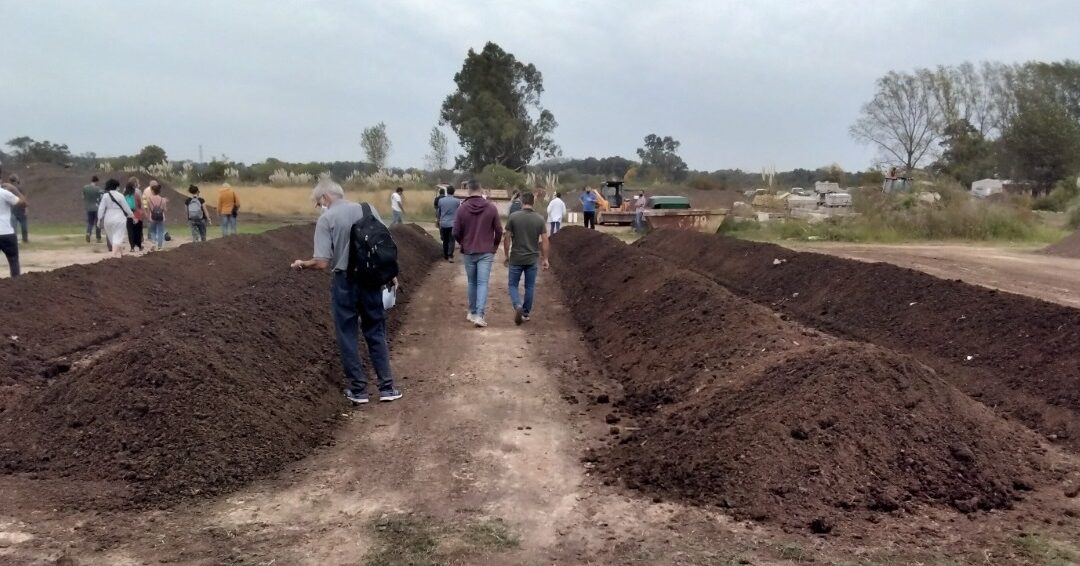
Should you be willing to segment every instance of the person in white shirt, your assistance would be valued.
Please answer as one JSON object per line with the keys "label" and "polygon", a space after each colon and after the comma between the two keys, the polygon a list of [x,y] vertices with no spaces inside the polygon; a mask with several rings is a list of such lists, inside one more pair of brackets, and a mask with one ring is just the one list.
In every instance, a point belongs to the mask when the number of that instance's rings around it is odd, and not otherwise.
{"label": "person in white shirt", "polygon": [[4,184],[0,189],[0,220],[0,241],[0,249],[8,261],[11,278],[17,277],[20,273],[20,269],[18,249],[18,239],[13,224],[6,219],[12,218],[13,211],[18,207],[25,207],[26,199],[17,189],[9,191],[9,185]]}
{"label": "person in white shirt", "polygon": [[555,192],[554,197],[549,203],[547,209],[547,220],[549,224],[549,231],[550,235],[556,234],[560,228],[566,213],[566,206],[564,202],[561,198],[561,193]]}
{"label": "person in white shirt", "polygon": [[403,224],[403,187],[397,187],[395,191],[391,196],[392,222],[391,224]]}
{"label": "person in white shirt", "polygon": [[113,257],[122,257],[127,238],[127,220],[133,217],[133,213],[124,196],[119,190],[120,183],[115,179],[108,179],[98,209],[98,222],[105,230],[111,249]]}

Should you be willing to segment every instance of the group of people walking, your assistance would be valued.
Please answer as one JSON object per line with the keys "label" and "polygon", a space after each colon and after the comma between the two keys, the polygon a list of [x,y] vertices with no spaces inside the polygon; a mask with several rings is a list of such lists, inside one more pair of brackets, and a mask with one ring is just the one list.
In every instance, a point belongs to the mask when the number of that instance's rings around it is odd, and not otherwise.
{"label": "group of people walking", "polygon": [[[566,210],[557,192],[549,206],[547,219],[534,210],[535,195],[528,191],[515,196],[504,228],[497,207],[483,196],[481,184],[473,179],[464,184],[468,196],[463,200],[458,200],[455,187],[446,188],[446,194],[435,201],[444,259],[453,263],[455,247],[461,247],[468,284],[468,304],[467,321],[480,328],[488,326],[485,316],[490,276],[496,253],[502,242],[504,253],[504,263],[508,269],[508,289],[514,309],[516,325],[528,321],[531,314],[538,264],[548,267],[547,245],[549,232],[557,231]],[[524,297],[519,289],[524,278]]]}
{"label": "group of people walking", "polygon": [[[125,245],[130,252],[144,251],[144,232],[148,232],[151,251],[164,249],[165,242],[172,240],[166,228],[166,215],[169,209],[169,201],[157,180],[151,180],[145,190],[141,190],[139,178],[130,177],[121,191],[119,180],[108,179],[103,187],[98,186],[99,178],[95,174],[89,184],[81,189],[86,212],[86,243],[91,242],[91,236],[95,236],[96,242],[101,243],[103,231],[108,248],[115,257],[123,256]],[[212,221],[199,188],[195,185],[190,185],[184,203],[185,214],[192,234],[192,242],[205,241],[207,237],[207,227]],[[239,201],[233,189],[227,183],[218,191],[218,210],[221,222],[222,236],[236,235]]]}
{"label": "group of people walking", "polygon": [[[535,197],[531,192],[520,195],[520,209],[510,213],[504,226],[495,205],[486,199],[479,181],[471,180],[461,185],[468,196],[458,200],[454,186],[439,192],[434,201],[445,261],[453,262],[456,247],[460,247],[468,283],[468,322],[478,328],[489,326],[485,318],[490,277],[496,255],[501,243],[507,272],[508,291],[513,305],[515,325],[525,324],[532,315],[538,270],[549,268],[549,226],[556,232],[566,209],[557,194],[546,218],[534,210]],[[341,186],[329,179],[322,179],[315,187],[311,198],[323,211],[316,225],[312,258],[292,261],[291,268],[297,270],[332,270],[330,301],[337,343],[347,384],[344,394],[353,404],[366,404],[370,400],[359,351],[359,334],[363,335],[375,373],[380,402],[401,399],[402,394],[394,385],[386,334],[386,316],[383,293],[399,284],[396,277],[381,288],[358,284],[349,278],[350,264],[371,260],[349,259],[355,253],[354,232],[371,220],[383,223],[374,207],[348,201]],[[399,211],[393,205],[402,201],[392,197],[392,224],[400,222]],[[551,212],[559,213],[553,222]]]}

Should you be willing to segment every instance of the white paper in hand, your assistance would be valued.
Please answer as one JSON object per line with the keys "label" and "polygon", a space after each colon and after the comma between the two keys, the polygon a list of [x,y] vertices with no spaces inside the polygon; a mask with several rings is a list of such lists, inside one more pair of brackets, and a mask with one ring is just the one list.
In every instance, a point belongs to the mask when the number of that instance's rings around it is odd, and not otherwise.
{"label": "white paper in hand", "polygon": [[384,287],[382,291],[382,298],[384,310],[389,310],[393,308],[396,304],[396,287],[388,288]]}

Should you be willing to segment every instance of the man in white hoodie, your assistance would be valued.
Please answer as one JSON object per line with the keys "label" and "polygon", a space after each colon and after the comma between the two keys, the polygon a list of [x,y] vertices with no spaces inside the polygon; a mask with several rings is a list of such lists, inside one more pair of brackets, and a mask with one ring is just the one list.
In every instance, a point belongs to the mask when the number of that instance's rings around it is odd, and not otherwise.
{"label": "man in white hoodie", "polygon": [[549,224],[549,234],[553,235],[557,233],[566,214],[566,206],[559,192],[555,192],[554,197],[549,203],[547,209],[547,220]]}

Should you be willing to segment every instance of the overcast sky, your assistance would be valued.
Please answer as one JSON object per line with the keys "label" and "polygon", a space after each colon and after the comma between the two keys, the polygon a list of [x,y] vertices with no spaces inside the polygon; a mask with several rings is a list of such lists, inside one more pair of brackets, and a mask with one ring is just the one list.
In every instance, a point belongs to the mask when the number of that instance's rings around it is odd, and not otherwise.
{"label": "overcast sky", "polygon": [[583,0],[518,2],[457,0],[337,1],[293,0],[208,1],[104,0],[0,0],[1,37],[0,134],[4,140],[21,135],[67,143],[74,153],[131,154],[150,142],[163,146],[172,159],[196,158],[201,143],[206,159],[218,154],[249,163],[271,156],[290,161],[361,159],[360,130],[384,120],[394,145],[389,162],[395,166],[423,166],[429,132],[467,52],[491,40],[544,73],[543,103],[560,122],[554,134],[566,157],[633,155],[645,134],[671,135],[682,142],[681,154],[692,169],[817,167],[834,161],[851,170],[868,167],[874,152],[851,140],[846,130],[872,92],[875,79],[889,70],[986,60],[1015,61],[1080,58],[1080,0],[895,0],[685,1]]}

